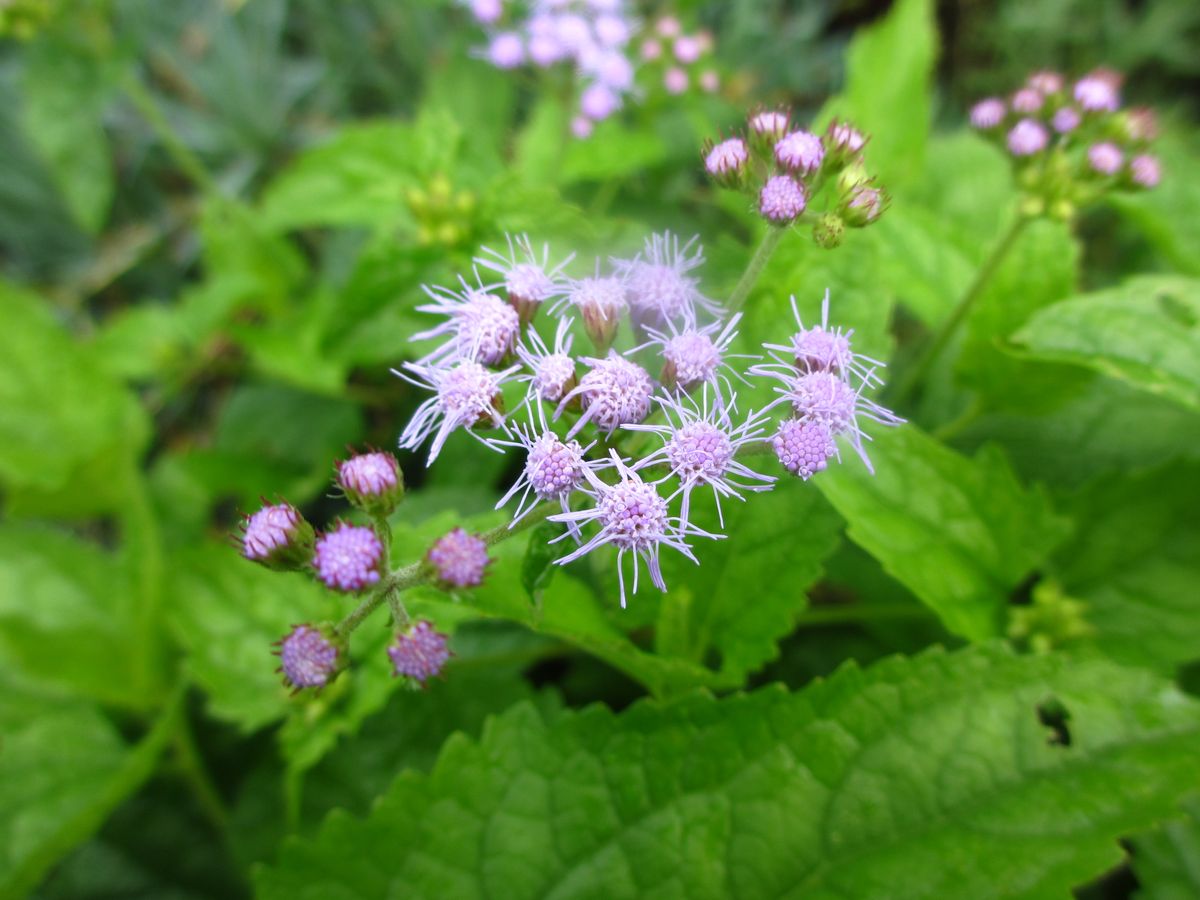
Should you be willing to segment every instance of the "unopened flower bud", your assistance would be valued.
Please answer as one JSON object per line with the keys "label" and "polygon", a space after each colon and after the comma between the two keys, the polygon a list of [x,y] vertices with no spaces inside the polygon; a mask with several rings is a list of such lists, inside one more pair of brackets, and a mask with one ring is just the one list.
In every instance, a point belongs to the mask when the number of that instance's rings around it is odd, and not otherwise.
{"label": "unopened flower bud", "polygon": [[396,676],[409,677],[423,685],[427,680],[440,674],[450,656],[446,635],[437,631],[429,620],[422,620],[415,623],[405,631],[397,634],[394,642],[387,650]]}
{"label": "unopened flower bud", "polygon": [[840,169],[851,161],[858,158],[866,142],[866,136],[847,123],[834,120],[829,126],[824,139],[824,143],[827,149],[825,160],[826,166],[834,170]]}
{"label": "unopened flower bud", "polygon": [[772,447],[780,463],[790,472],[806,480],[827,468],[827,461],[837,453],[832,433],[828,425],[822,421],[812,420],[789,419],[784,421],[771,441]]}
{"label": "unopened flower bud", "polygon": [[573,282],[568,295],[570,304],[579,310],[587,335],[602,353],[613,343],[622,316],[629,306],[625,283],[620,278],[596,276],[578,279]]}
{"label": "unopened flower bud", "polygon": [[1064,106],[1056,111],[1053,116],[1051,122],[1055,131],[1061,134],[1069,133],[1079,126],[1081,119],[1079,111],[1075,108],[1071,106]]}
{"label": "unopened flower bud", "polygon": [[834,213],[825,213],[820,216],[814,225],[813,234],[814,242],[819,246],[826,249],[834,249],[842,243],[845,230],[845,224],[841,217]]}
{"label": "unopened flower bud", "polygon": [[316,542],[313,558],[313,564],[319,579],[332,589],[345,592],[357,592],[378,582],[382,576],[380,570],[384,557],[384,548],[378,537],[371,528],[341,522],[335,529],[321,536]]}
{"label": "unopened flower bud", "polygon": [[329,683],[341,667],[345,651],[344,643],[335,636],[331,628],[302,624],[296,626],[276,644],[281,664],[278,670],[283,676],[285,684],[297,691],[306,688],[320,688]]}
{"label": "unopened flower bud", "polygon": [[1120,148],[1114,143],[1106,141],[1092,145],[1087,152],[1088,163],[1093,172],[1105,176],[1113,176],[1119,171],[1124,160],[1124,155]]}
{"label": "unopened flower bud", "polygon": [[403,476],[394,455],[384,452],[373,452],[354,456],[337,464],[337,484],[343,491],[350,502],[357,507],[373,515],[389,515],[404,496]]}
{"label": "unopened flower bud", "polygon": [[745,141],[739,137],[733,137],[707,148],[705,155],[705,168],[709,175],[722,186],[729,188],[736,188],[742,183],[746,174],[749,154]]}
{"label": "unopened flower bud", "polygon": [[1129,168],[1131,180],[1136,185],[1142,188],[1155,188],[1161,180],[1161,167],[1157,158],[1149,154],[1141,154],[1131,159]]}
{"label": "unopened flower bud", "polygon": [[427,559],[436,571],[438,580],[445,586],[463,588],[477,586],[482,583],[485,570],[490,561],[486,544],[479,536],[469,533],[461,528],[455,528],[439,539],[428,552]]}
{"label": "unopened flower bud", "polygon": [[764,153],[770,151],[779,140],[788,132],[790,119],[788,112],[776,109],[774,110],[760,110],[752,113],[748,119],[748,123],[751,139],[757,149]]}
{"label": "unopened flower bud", "polygon": [[863,182],[855,186],[847,196],[842,209],[842,216],[847,224],[852,227],[863,227],[876,221],[890,203],[890,199],[885,189],[875,186],[868,182]]}
{"label": "unopened flower bud", "polygon": [[1012,109],[1017,113],[1025,115],[1035,113],[1041,109],[1045,101],[1042,93],[1032,87],[1019,89],[1013,96],[1011,102]]}
{"label": "unopened flower bud", "polygon": [[816,135],[804,130],[797,130],[786,135],[776,143],[773,151],[776,162],[783,168],[803,176],[815,172],[821,165],[825,152],[821,139]]}
{"label": "unopened flower bud", "polygon": [[1153,140],[1158,137],[1159,131],[1157,117],[1152,109],[1143,106],[1130,109],[1124,117],[1124,127],[1126,136],[1131,140],[1137,143],[1145,143]]}
{"label": "unopened flower bud", "polygon": [[789,175],[779,175],[768,178],[759,194],[759,211],[763,218],[776,225],[788,225],[803,213],[807,203],[807,197],[804,185]]}
{"label": "unopened flower bud", "polygon": [[305,565],[311,556],[315,537],[312,527],[294,507],[286,503],[267,505],[245,519],[242,537],[242,552],[245,558],[274,569],[285,570],[296,569]]}

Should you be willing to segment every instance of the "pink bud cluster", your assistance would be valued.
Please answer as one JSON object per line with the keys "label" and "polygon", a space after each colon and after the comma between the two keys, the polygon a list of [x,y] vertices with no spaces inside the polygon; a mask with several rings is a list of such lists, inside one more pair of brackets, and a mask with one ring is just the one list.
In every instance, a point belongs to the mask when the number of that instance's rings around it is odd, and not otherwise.
{"label": "pink bud cluster", "polygon": [[[1071,172],[1082,191],[1064,190],[1062,185],[1050,185],[1050,192],[1071,202],[1086,198],[1100,188],[1146,189],[1156,187],[1162,177],[1158,159],[1148,151],[1158,131],[1154,113],[1145,107],[1122,110],[1120,94],[1122,77],[1112,70],[1100,68],[1071,83],[1057,72],[1035,71],[1020,88],[1007,98],[991,97],[978,101],[969,112],[970,125],[999,142],[1025,168],[1037,167],[1053,179],[1060,170]],[[1066,167],[1046,162],[1055,156],[1067,159]]]}
{"label": "pink bud cluster", "polygon": [[[671,95],[685,92],[694,82],[709,93],[720,87],[718,75],[705,61],[712,48],[712,37],[706,32],[686,34],[677,18],[665,16],[647,25],[633,15],[626,0],[464,0],[474,18],[487,31],[488,43],[478,54],[497,68],[509,70],[529,65],[538,68],[565,68],[574,73],[577,87],[577,111],[570,127],[577,138],[589,137],[596,123],[611,117],[633,98],[645,95],[646,81]],[[639,64],[647,71],[641,88],[637,85]]]}
{"label": "pink bud cluster", "polygon": [[845,227],[863,227],[876,221],[888,204],[887,191],[866,174],[862,153],[868,138],[846,121],[834,121],[820,134],[794,123],[789,111],[781,109],[759,109],[748,115],[745,132],[706,145],[703,158],[706,171],[719,185],[744,192],[753,197],[759,215],[774,226],[785,227],[808,215],[814,220],[814,240],[822,247],[833,247],[841,242]]}
{"label": "pink bud cluster", "polygon": [[[513,310],[524,304],[512,342],[503,355],[480,356],[473,343],[455,340],[456,304],[436,310],[446,321],[416,336],[420,340],[444,338],[444,343],[420,361],[407,363],[396,373],[429,391],[400,438],[406,450],[429,443],[428,465],[459,430],[495,451],[520,453],[522,468],[497,508],[515,501],[514,526],[536,509],[564,529],[552,542],[570,542],[557,562],[564,565],[609,545],[616,551],[622,606],[644,577],[665,591],[661,555],[665,548],[697,562],[693,542],[723,538],[723,503],[772,489],[778,477],[760,470],[775,455],[784,471],[806,479],[824,468],[844,442],[869,465],[863,446],[866,422],[895,426],[900,421],[867,398],[882,365],[851,350],[851,334],[829,325],[827,297],[820,324],[804,327],[799,317],[785,344],[767,344],[773,362],[748,366],[761,355],[737,353],[739,319],[702,291],[697,273],[705,257],[699,244],[665,233],[651,236],[637,255],[595,261],[576,277],[549,263],[549,252],[500,255],[484,250],[477,261],[497,277],[498,285],[485,285],[476,273],[470,282],[473,291],[499,299],[499,282],[509,285],[506,301]],[[489,556],[481,538],[458,528],[442,538],[426,557],[445,587],[469,587],[483,580]],[[798,169],[821,171],[831,153],[854,158],[864,142],[851,128],[840,126],[836,143],[793,141],[779,153]],[[780,381],[779,399],[758,410],[739,407],[738,388],[758,376]],[[698,524],[696,497],[711,498],[719,528]],[[522,280],[541,285],[538,302],[511,287],[519,266]],[[531,248],[526,237],[509,246]]]}

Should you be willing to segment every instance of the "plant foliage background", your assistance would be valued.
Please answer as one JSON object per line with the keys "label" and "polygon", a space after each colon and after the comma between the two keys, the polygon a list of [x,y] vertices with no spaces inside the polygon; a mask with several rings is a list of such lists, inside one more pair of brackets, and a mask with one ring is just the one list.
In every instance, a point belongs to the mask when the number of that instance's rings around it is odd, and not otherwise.
{"label": "plant foliage background", "polygon": [[[725,89],[634,109],[584,141],[563,142],[564,113],[553,92],[472,58],[479,34],[461,8],[437,0],[97,2],[23,0],[0,7],[0,266],[0,894],[43,897],[709,896],[898,897],[1200,897],[1200,675],[1200,168],[1197,164],[1200,12],[1185,0],[1024,3],[687,3],[679,11],[714,31]],[[399,688],[381,651],[387,634],[356,634],[354,674],[317,695],[292,697],[278,682],[268,647],[293,622],[339,614],[346,603],[302,578],[249,566],[225,538],[261,496],[285,495],[320,524],[342,511],[328,495],[331,462],[349,445],[390,447],[420,397],[387,370],[408,356],[421,282],[447,282],[483,244],[521,230],[589,255],[634,250],[653,229],[702,235],[709,293],[732,289],[761,228],[752,211],[704,182],[698,149],[757,102],[788,102],[812,115],[847,114],[874,136],[866,154],[895,196],[885,217],[829,253],[799,234],[782,245],[751,295],[743,331],[756,343],[789,316],[789,293],[810,302],[830,287],[865,353],[902,364],[915,339],[945,318],[1011,215],[1018,196],[1002,154],[963,126],[966,106],[1046,65],[1078,74],[1101,63],[1124,70],[1127,94],[1160,110],[1163,187],[1088,211],[1073,227],[1044,220],[1024,232],[900,429],[875,436],[875,476],[845,465],[731,509],[730,539],[620,611],[607,568],[550,572],[538,533],[502,544],[485,585],[454,597],[420,587],[408,603],[453,634],[454,663],[423,693]],[[511,471],[462,441],[429,470],[402,454],[410,494],[393,519],[397,555],[413,559],[453,524],[490,527]]]}

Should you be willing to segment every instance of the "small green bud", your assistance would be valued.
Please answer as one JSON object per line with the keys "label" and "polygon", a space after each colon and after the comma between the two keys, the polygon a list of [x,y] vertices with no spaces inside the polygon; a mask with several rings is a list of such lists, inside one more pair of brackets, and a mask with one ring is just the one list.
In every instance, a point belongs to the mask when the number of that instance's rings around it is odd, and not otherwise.
{"label": "small green bud", "polygon": [[818,218],[813,229],[813,240],[819,246],[826,249],[832,249],[837,247],[842,243],[845,230],[845,224],[841,217],[834,213],[825,213]]}

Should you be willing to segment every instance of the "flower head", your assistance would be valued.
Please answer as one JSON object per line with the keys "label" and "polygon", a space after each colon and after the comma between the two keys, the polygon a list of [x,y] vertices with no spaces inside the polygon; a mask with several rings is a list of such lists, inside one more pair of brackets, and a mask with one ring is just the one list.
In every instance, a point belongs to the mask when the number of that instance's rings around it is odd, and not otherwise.
{"label": "flower head", "polygon": [[1124,161],[1124,155],[1120,147],[1112,142],[1106,141],[1091,145],[1087,152],[1088,163],[1092,170],[1101,175],[1110,176],[1117,174]]}
{"label": "flower head", "polygon": [[680,389],[687,391],[706,384],[712,385],[718,398],[732,395],[729,380],[721,370],[725,369],[740,378],[729,364],[729,351],[736,336],[741,314],[737,314],[727,322],[719,320],[700,328],[689,324],[681,328],[673,325],[666,332],[648,329],[648,333],[661,348],[661,354],[664,360],[661,382],[669,390]]}
{"label": "flower head", "polygon": [[[628,307],[628,297],[624,278],[619,276],[600,276],[598,262],[596,276],[571,280],[565,301],[578,310],[583,320],[585,329],[595,345],[602,350],[607,349],[614,339],[621,317]],[[555,310],[562,306],[560,301]]]}
{"label": "flower head", "polygon": [[887,191],[868,182],[857,182],[846,195],[842,210],[842,218],[852,227],[864,227],[876,221],[887,207],[890,201]]}
{"label": "flower head", "polygon": [[[407,362],[403,368],[417,377],[413,378],[401,371],[392,371],[416,386],[433,390],[436,395],[420,405],[401,435],[399,445],[403,449],[414,449],[433,436],[427,466],[437,457],[451,432],[462,427],[474,435],[474,427],[482,425],[501,428],[504,419],[501,409],[500,387],[507,377],[519,370],[519,366],[513,366],[500,372],[491,372],[473,360],[463,360],[455,364],[444,366],[430,366]],[[487,447],[492,444],[476,435]]]}
{"label": "flower head", "polygon": [[1157,158],[1149,154],[1141,154],[1130,160],[1130,171],[1133,182],[1142,188],[1152,188],[1157,186],[1161,178],[1161,167]]}
{"label": "flower head", "polygon": [[803,185],[789,175],[776,175],[767,179],[759,195],[759,212],[767,220],[777,225],[791,224],[804,210],[807,203],[807,196]]}
{"label": "flower head", "polygon": [[680,516],[683,522],[689,521],[691,491],[699,486],[708,486],[712,489],[722,527],[721,497],[743,498],[741,491],[770,491],[775,478],[752,471],[736,459],[737,452],[747,445],[762,440],[762,418],[752,411],[742,423],[735,425],[731,417],[733,400],[711,404],[706,391],[701,401],[681,396],[656,398],[667,418],[667,424],[624,426],[628,429],[655,433],[663,439],[663,445],[639,461],[633,468],[637,470],[664,463],[670,467],[671,474],[681,481],[682,502]]}
{"label": "flower head", "polygon": [[1017,113],[1025,115],[1036,113],[1041,109],[1045,101],[1043,94],[1035,88],[1027,87],[1019,90],[1013,95],[1011,102],[1012,109]]}
{"label": "flower head", "polygon": [[663,76],[663,85],[665,89],[669,94],[676,95],[684,93],[688,88],[690,81],[688,74],[685,70],[677,66],[673,66],[666,71]]}
{"label": "flower head", "polygon": [[1044,149],[1048,141],[1048,135],[1046,129],[1041,123],[1029,118],[1024,118],[1017,122],[1008,133],[1007,144],[1010,151],[1016,156],[1029,156],[1037,153]]}
{"label": "flower head", "polygon": [[792,312],[797,328],[788,345],[765,344],[765,348],[791,357],[787,363],[775,352],[770,355],[786,369],[793,364],[796,370],[803,372],[835,372],[845,379],[853,375],[865,382],[874,379],[874,367],[881,367],[883,363],[852,351],[851,341],[854,331],[829,326],[829,314],[830,293],[827,289],[822,302],[820,323],[805,328],[794,294],[790,299]]}
{"label": "flower head", "polygon": [[787,419],[781,423],[771,442],[776,456],[786,470],[806,480],[827,467],[827,460],[838,452],[829,427],[823,422],[798,419]]}
{"label": "flower head", "polygon": [[265,505],[244,521],[242,537],[242,553],[245,558],[272,568],[285,569],[297,568],[307,562],[312,550],[314,535],[312,528],[294,507],[286,503]]}
{"label": "flower head", "polygon": [[1065,82],[1063,76],[1057,72],[1046,70],[1041,70],[1031,74],[1027,80],[1027,86],[1045,96],[1049,96],[1058,93],[1063,90]]}
{"label": "flower head", "polygon": [[434,566],[439,581],[448,586],[464,588],[481,585],[485,570],[490,561],[486,544],[483,539],[460,528],[455,528],[440,538],[428,552],[427,559]]}
{"label": "flower head", "polygon": [[1081,119],[1079,111],[1075,108],[1071,106],[1064,106],[1057,110],[1051,119],[1051,123],[1054,130],[1060,134],[1065,134],[1070,132],[1079,126]]}
{"label": "flower head", "polygon": [[649,374],[640,366],[611,350],[606,358],[582,358],[591,367],[576,387],[565,396],[559,407],[560,414],[570,400],[578,397],[584,413],[567,434],[572,438],[587,422],[593,422],[601,431],[610,434],[621,425],[640,422],[649,412],[654,386]]}
{"label": "flower head", "polygon": [[987,98],[978,102],[972,107],[969,117],[972,126],[982,130],[991,129],[1000,125],[1007,113],[1007,108],[1004,102],[998,98]]}
{"label": "flower head", "polygon": [[786,134],[790,125],[790,115],[784,110],[761,110],[749,116],[748,123],[751,134],[773,144]]}
{"label": "flower head", "polygon": [[511,31],[506,31],[495,34],[490,41],[486,53],[487,58],[490,63],[500,69],[512,69],[518,67],[524,62],[525,52],[520,35]]}
{"label": "flower head", "polygon": [[384,548],[374,531],[370,528],[340,522],[335,529],[322,535],[317,541],[314,550],[313,563],[319,578],[330,588],[345,592],[356,592],[378,582],[381,576],[380,568],[384,555]]}
{"label": "flower head", "polygon": [[283,674],[285,684],[296,690],[322,687],[328,683],[338,670],[340,662],[340,650],[338,644],[317,628],[307,624],[295,625],[290,632],[278,642],[278,653],[281,663],[279,671]]}
{"label": "flower head", "polygon": [[549,348],[535,331],[531,330],[527,338],[529,347],[518,347],[518,357],[529,372],[518,377],[529,382],[528,401],[541,400],[556,404],[577,384],[575,359],[570,355],[573,337],[569,332],[573,319],[564,316],[558,323],[553,347]]}
{"label": "flower head", "polygon": [[820,167],[825,152],[820,137],[805,130],[797,130],[784,136],[774,146],[774,156],[779,165],[791,171],[803,174],[811,173]]}
{"label": "flower head", "polygon": [[519,494],[518,505],[510,527],[520,521],[536,502],[558,501],[564,512],[569,511],[569,500],[573,492],[581,486],[584,480],[584,469],[596,465],[585,459],[585,454],[593,445],[581,446],[578,441],[561,439],[543,423],[541,429],[514,427],[515,446],[525,448],[526,460],[521,475],[495,506],[498,510]]}
{"label": "flower head", "polygon": [[337,464],[337,484],[353,504],[369,512],[386,515],[392,511],[403,494],[403,479],[398,463],[392,454],[384,452],[373,452],[354,456]]}
{"label": "flower head", "polygon": [[705,155],[705,168],[709,175],[726,185],[736,184],[745,172],[745,168],[749,159],[749,152],[744,140],[739,137],[731,137],[709,148]]}
{"label": "flower head", "polygon": [[1119,108],[1120,102],[1117,84],[1114,79],[1102,74],[1094,73],[1077,81],[1073,89],[1073,97],[1082,109],[1088,112],[1114,112]]}
{"label": "flower head", "polygon": [[549,520],[582,526],[593,522],[599,525],[599,531],[570,554],[557,560],[557,564],[564,565],[606,544],[615,546],[618,551],[617,564],[622,608],[626,602],[623,560],[626,553],[632,553],[634,560],[633,594],[637,592],[640,560],[646,563],[653,584],[661,590],[666,590],[660,566],[660,547],[667,546],[697,562],[685,538],[691,535],[715,537],[669,514],[668,500],[659,493],[656,484],[645,482],[613,452],[611,458],[620,480],[615,484],[606,484],[590,471],[584,470],[589,485],[584,490],[594,499],[594,506],[589,509],[552,515]]}
{"label": "flower head", "polygon": [[653,235],[646,240],[643,253],[633,260],[614,260],[614,264],[624,277],[631,314],[636,323],[660,325],[674,321],[695,320],[698,307],[713,315],[719,314],[719,307],[711,300],[700,293],[697,279],[689,273],[704,263],[703,249],[698,243],[698,237],[694,237],[681,246],[678,237],[669,232]]}
{"label": "flower head", "polygon": [[482,248],[483,257],[476,257],[475,262],[503,277],[509,303],[516,309],[522,324],[528,324],[542,304],[565,295],[566,285],[561,276],[562,269],[574,258],[574,253],[555,266],[551,266],[549,260],[549,246],[544,244],[539,257],[527,235],[507,236],[508,252],[504,254],[488,248]]}
{"label": "flower head", "polygon": [[490,288],[482,285],[473,288],[460,278],[461,290],[457,291],[436,286],[422,286],[423,291],[435,302],[416,307],[419,311],[446,316],[446,321],[432,328],[413,335],[411,340],[418,341],[449,335],[446,342],[423,358],[422,362],[441,362],[451,359],[470,359],[489,366],[498,365],[513,352],[520,335],[520,319],[515,309],[489,292]]}
{"label": "flower head", "polygon": [[393,643],[387,650],[396,676],[409,677],[422,684],[440,673],[451,655],[447,646],[447,636],[435,629],[430,621],[420,620],[412,625],[405,631],[397,634]]}

